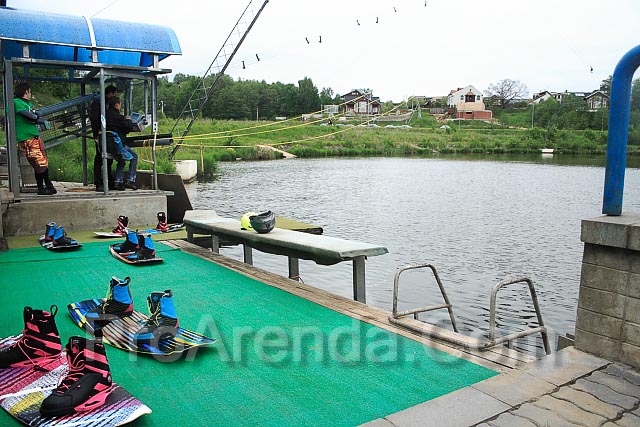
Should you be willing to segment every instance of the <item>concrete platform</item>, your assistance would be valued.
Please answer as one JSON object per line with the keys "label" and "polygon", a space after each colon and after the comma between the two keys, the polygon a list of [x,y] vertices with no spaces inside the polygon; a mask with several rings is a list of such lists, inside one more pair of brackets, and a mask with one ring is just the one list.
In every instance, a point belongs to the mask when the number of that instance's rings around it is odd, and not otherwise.
{"label": "concrete platform", "polygon": [[640,426],[640,373],[631,367],[598,358],[569,347],[529,365],[525,370],[508,372],[438,398],[363,425],[367,427],[386,427],[433,426],[444,427],[448,426],[507,427],[519,426],[542,427],[589,426]]}
{"label": "concrete platform", "polygon": [[120,215],[127,215],[133,224],[152,224],[156,222],[156,216],[159,211],[167,212],[167,197],[174,193],[158,190],[141,190],[111,191],[108,196],[95,191],[95,187],[91,185],[86,187],[79,183],[70,183],[54,182],[55,187],[58,191],[57,195],[41,196],[34,193],[21,193],[19,198],[14,198],[12,193],[2,192],[2,220],[3,236],[15,236],[42,233],[46,224],[53,221],[61,225],[68,231],[95,230],[113,227],[115,219]]}

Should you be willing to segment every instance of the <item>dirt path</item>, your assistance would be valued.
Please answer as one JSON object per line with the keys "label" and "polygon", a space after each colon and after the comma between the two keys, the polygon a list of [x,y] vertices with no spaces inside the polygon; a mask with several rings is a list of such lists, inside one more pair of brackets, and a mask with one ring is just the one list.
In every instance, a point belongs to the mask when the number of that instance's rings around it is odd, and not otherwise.
{"label": "dirt path", "polygon": [[284,159],[290,159],[298,157],[294,155],[283,150],[281,150],[269,145],[256,145],[256,147],[260,147],[260,148],[268,150],[277,152],[282,154]]}

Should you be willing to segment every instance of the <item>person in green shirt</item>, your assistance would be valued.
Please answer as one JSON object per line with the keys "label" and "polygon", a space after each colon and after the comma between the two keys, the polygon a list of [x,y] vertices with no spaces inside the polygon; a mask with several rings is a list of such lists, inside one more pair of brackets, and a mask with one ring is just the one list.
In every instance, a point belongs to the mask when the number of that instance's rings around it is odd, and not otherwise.
{"label": "person in green shirt", "polygon": [[20,150],[33,168],[38,189],[37,195],[52,195],[57,193],[49,177],[48,164],[48,159],[45,150],[44,144],[40,136],[39,130],[37,125],[44,123],[44,118],[38,115],[35,110],[31,101],[31,91],[28,83],[20,83],[16,85],[14,92],[15,124],[16,141]]}

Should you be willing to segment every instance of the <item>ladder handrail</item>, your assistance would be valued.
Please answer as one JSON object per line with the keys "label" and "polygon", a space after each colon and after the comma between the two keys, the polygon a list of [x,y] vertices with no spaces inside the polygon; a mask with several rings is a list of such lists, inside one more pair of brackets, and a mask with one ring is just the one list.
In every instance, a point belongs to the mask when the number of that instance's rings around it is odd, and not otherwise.
{"label": "ladder handrail", "polygon": [[[452,306],[449,300],[436,269],[433,265],[426,263],[422,264],[411,264],[399,268],[394,277],[393,304],[393,318],[397,318],[405,316],[409,314],[414,314],[414,318],[418,321],[418,313],[423,312],[437,310],[435,309],[447,308],[454,332],[458,332],[458,330]],[[434,276],[444,300],[445,304],[424,307],[399,313],[397,310],[397,305],[399,282],[400,276],[404,271],[421,268],[430,268]]]}
{"label": "ladder handrail", "polygon": [[[530,279],[525,277],[506,279],[496,283],[492,289],[490,298],[489,341],[490,347],[505,341],[510,341],[515,338],[523,337],[537,332],[541,333],[546,354],[550,354],[550,348],[548,338],[547,329],[544,325],[534,285]],[[495,319],[496,315],[496,308],[497,292],[502,288],[506,286],[524,282],[527,284],[536,314],[539,326],[528,330],[514,333],[496,339],[495,336],[496,323]]]}
{"label": "ladder handrail", "polygon": [[[483,351],[505,342],[537,333],[541,334],[546,355],[551,354],[547,329],[543,321],[534,285],[530,279],[525,277],[506,279],[495,284],[492,289],[490,299],[489,337],[488,341],[482,344],[474,344],[478,350]],[[392,323],[413,329],[417,331],[416,327],[409,324],[403,324],[401,318],[413,314],[415,320],[419,320],[417,314],[438,309],[447,308],[452,324],[455,333],[462,335],[457,328],[453,310],[436,269],[433,265],[425,263],[423,264],[411,264],[399,268],[395,275],[393,293],[392,314],[389,318]],[[527,284],[538,322],[537,327],[501,336],[496,339],[496,304],[498,291],[506,286],[523,282]],[[412,309],[398,312],[399,277],[404,271],[422,268],[430,268],[435,278],[444,300],[446,304],[440,304]],[[454,336],[447,336],[439,336],[439,338],[458,344],[465,345]]]}

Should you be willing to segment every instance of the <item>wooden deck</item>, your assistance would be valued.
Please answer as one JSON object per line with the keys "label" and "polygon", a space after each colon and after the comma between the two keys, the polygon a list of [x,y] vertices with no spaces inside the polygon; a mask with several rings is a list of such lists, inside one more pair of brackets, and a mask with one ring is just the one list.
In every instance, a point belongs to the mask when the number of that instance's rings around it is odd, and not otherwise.
{"label": "wooden deck", "polygon": [[447,342],[437,340],[432,337],[418,334],[390,323],[388,319],[391,312],[342,297],[300,282],[295,281],[215,253],[209,250],[183,240],[167,240],[162,243],[210,261],[252,278],[350,317],[392,332],[457,357],[486,367],[501,372],[526,369],[527,363],[532,362],[535,358],[504,347],[496,347],[490,350],[482,351],[461,348]]}

